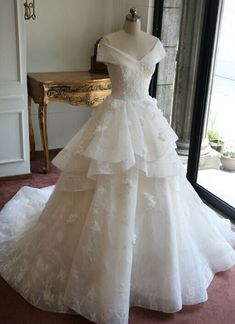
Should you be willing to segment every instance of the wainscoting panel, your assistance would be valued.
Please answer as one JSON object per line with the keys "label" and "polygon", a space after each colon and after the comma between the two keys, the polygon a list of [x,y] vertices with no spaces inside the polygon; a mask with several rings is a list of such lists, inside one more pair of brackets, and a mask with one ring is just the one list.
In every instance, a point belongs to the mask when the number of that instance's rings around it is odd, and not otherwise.
{"label": "wainscoting panel", "polygon": [[24,161],[24,153],[23,144],[24,140],[23,123],[23,111],[11,111],[7,112],[0,112],[0,139],[1,137],[0,146],[0,164],[4,164],[9,163]]}
{"label": "wainscoting panel", "polygon": [[23,0],[0,0],[0,90],[0,177],[12,176],[30,173],[29,149],[28,128],[28,119],[26,79],[26,56],[25,29]]}

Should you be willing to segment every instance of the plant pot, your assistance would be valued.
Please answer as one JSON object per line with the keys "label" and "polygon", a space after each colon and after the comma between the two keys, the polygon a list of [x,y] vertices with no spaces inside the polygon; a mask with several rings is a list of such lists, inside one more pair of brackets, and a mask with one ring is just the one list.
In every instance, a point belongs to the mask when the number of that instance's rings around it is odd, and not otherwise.
{"label": "plant pot", "polygon": [[213,140],[209,141],[209,143],[212,149],[213,149],[221,153],[223,149],[224,146],[224,142],[220,140]]}
{"label": "plant pot", "polygon": [[221,155],[220,160],[222,165],[225,170],[234,171],[235,171],[235,158],[228,157],[223,155]]}

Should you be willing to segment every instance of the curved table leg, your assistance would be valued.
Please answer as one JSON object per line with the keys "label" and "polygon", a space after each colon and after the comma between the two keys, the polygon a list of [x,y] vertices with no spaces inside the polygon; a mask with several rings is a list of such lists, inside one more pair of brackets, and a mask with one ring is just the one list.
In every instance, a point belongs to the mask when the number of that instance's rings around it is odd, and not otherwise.
{"label": "curved table leg", "polygon": [[47,105],[45,104],[39,104],[38,110],[39,124],[41,136],[42,143],[43,147],[44,155],[44,161],[43,172],[46,173],[49,171],[49,165],[50,163],[48,149],[48,143],[47,124]]}

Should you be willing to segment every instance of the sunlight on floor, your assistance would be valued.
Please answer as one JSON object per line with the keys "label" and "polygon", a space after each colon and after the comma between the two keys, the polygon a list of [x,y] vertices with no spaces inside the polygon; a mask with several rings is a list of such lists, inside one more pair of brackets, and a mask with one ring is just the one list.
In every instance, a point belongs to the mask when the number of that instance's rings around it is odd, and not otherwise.
{"label": "sunlight on floor", "polygon": [[210,169],[206,170],[200,170],[198,173],[198,183],[205,188],[232,206],[235,207],[235,172],[231,172],[218,169]]}

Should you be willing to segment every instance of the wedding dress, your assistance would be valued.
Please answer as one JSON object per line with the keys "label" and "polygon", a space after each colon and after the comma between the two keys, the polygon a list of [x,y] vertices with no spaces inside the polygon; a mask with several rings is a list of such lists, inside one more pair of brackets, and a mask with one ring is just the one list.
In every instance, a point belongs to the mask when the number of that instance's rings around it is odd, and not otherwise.
{"label": "wedding dress", "polygon": [[176,135],[157,106],[157,100],[148,95],[149,83],[156,64],[166,55],[160,40],[156,39],[156,43],[150,52],[139,60],[114,47],[104,40],[99,44],[97,60],[107,64],[112,83],[112,93],[94,112],[88,121],[52,162],[62,171],[56,186],[39,189],[24,187],[6,204],[0,215],[0,274],[10,285],[32,304],[42,309],[57,312],[75,312],[97,323],[106,324],[128,324],[129,306],[137,306],[169,313],[178,311],[185,305],[198,303],[208,300],[207,289],[216,272],[226,270],[235,264],[235,234],[231,229],[230,221],[221,218],[203,203],[185,177],[185,170],[175,150]]}

